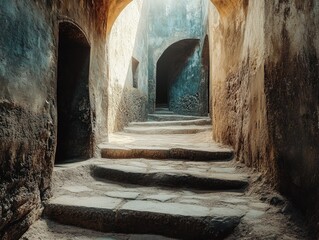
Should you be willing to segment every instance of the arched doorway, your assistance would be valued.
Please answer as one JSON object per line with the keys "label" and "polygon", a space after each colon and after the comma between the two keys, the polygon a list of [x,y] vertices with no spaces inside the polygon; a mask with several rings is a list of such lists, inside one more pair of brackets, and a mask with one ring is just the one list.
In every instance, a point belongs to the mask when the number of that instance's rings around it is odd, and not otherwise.
{"label": "arched doorway", "polygon": [[172,111],[179,114],[194,115],[207,115],[208,96],[207,81],[202,79],[204,77],[202,73],[201,47],[199,39],[184,39],[173,44],[165,50],[157,62],[156,71],[156,107],[167,107]]}
{"label": "arched doorway", "polygon": [[56,162],[59,163],[74,159],[89,159],[92,155],[92,136],[91,113],[89,93],[89,77],[90,55],[90,46],[84,34],[78,27],[71,23],[67,22],[62,22],[59,26],[58,68],[57,89],[58,123]]}

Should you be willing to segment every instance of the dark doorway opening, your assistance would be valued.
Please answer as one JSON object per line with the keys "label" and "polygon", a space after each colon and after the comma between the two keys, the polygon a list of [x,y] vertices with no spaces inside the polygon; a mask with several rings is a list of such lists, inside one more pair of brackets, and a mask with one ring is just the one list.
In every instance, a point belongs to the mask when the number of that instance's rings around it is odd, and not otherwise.
{"label": "dark doorway opening", "polygon": [[134,88],[138,88],[138,71],[139,61],[133,57],[132,58],[132,68],[133,82],[133,86]]}
{"label": "dark doorway opening", "polygon": [[73,24],[65,22],[66,23],[60,23],[59,28],[58,68],[57,91],[58,121],[58,132],[56,158],[56,163],[60,163],[69,160],[87,159],[92,157],[92,136],[91,113],[89,93],[89,77],[90,55],[90,46],[85,36],[81,30]]}
{"label": "dark doorway opening", "polygon": [[194,52],[195,48],[199,43],[199,39],[184,39],[173,44],[165,50],[159,59],[157,63],[156,70],[156,107],[169,107],[169,102],[170,88],[171,84],[185,66],[189,58]]}
{"label": "dark doorway opening", "polygon": [[205,89],[205,90],[202,97],[203,99],[203,107],[205,111],[207,108],[207,113],[211,114],[210,113],[211,111],[210,107],[211,101],[210,82],[210,59],[209,52],[210,54],[209,44],[209,40],[208,35],[205,36],[202,52],[202,83],[204,84],[203,89]]}

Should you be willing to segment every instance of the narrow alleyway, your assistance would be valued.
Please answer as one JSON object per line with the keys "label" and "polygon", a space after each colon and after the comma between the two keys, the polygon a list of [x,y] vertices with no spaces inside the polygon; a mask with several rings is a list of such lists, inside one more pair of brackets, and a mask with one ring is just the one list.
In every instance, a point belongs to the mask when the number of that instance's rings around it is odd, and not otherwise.
{"label": "narrow alleyway", "polygon": [[286,240],[319,240],[319,1],[285,0],[268,1],[256,0],[11,0],[0,1],[0,240],[163,240],[167,239]]}
{"label": "narrow alleyway", "polygon": [[[53,198],[45,205],[44,218],[39,221],[25,234],[24,239],[139,239],[164,239],[168,237],[180,239],[248,239],[308,239],[292,221],[292,217],[288,215],[290,206],[282,197],[270,191],[259,181],[258,174],[251,172],[233,161],[233,151],[211,141],[211,119],[176,115],[165,109],[161,109],[149,116],[150,121],[143,123],[131,123],[123,132],[112,134],[106,142],[100,145],[102,158],[81,162],[56,165],[53,177]],[[60,224],[72,225],[76,227],[68,227]],[[91,229],[107,233],[92,232]],[[264,191],[259,191],[262,185]],[[122,234],[109,234],[113,232]]]}

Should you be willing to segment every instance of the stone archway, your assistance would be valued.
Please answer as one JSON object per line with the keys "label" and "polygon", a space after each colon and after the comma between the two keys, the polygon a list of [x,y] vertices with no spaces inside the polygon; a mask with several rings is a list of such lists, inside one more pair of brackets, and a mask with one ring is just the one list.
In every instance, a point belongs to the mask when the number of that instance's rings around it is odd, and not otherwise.
{"label": "stone archway", "polygon": [[[131,0],[109,0],[108,4],[107,31],[109,33],[116,19],[124,8],[130,3],[133,1]],[[221,0],[209,0],[218,10],[221,15],[225,15],[238,7],[243,4],[247,3],[247,0],[227,0],[229,1]]]}
{"label": "stone archway", "polygon": [[208,81],[203,81],[201,72],[202,68],[202,63],[199,56],[201,47],[200,46],[200,39],[184,39],[173,44],[167,48],[157,62],[156,71],[156,105],[159,107],[167,107],[176,113],[194,115],[206,115],[208,102],[207,93],[207,86],[202,83]]}
{"label": "stone archway", "polygon": [[92,157],[92,136],[91,113],[89,91],[89,77],[90,55],[90,46],[83,32],[75,25],[69,22],[63,22],[59,24],[59,38],[58,61],[57,97],[58,115],[58,138],[56,156],[56,162],[62,162],[73,159],[86,159]]}
{"label": "stone archway", "polygon": [[127,5],[131,3],[133,1],[131,0],[109,0],[108,7],[107,27],[107,31],[109,34],[111,30],[114,23],[117,18]]}

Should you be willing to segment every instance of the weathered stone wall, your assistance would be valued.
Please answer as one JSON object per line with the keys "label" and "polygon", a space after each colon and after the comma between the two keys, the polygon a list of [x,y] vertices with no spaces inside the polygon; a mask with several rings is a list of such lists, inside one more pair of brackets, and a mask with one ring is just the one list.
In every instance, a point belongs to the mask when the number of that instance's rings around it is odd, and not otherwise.
{"label": "weathered stone wall", "polygon": [[266,53],[265,66],[265,93],[267,97],[267,116],[269,124],[269,136],[271,136],[278,173],[280,190],[291,198],[310,216],[316,216],[313,222],[318,232],[319,210],[319,192],[318,188],[319,180],[319,114],[318,110],[319,98],[319,2],[314,0],[306,1],[277,1],[268,2],[265,6],[266,19],[265,32]]}
{"label": "weathered stone wall", "polygon": [[[141,121],[146,119],[147,84],[147,36],[145,32],[147,21],[146,17],[148,5],[139,0],[135,0],[130,3],[122,12],[116,20],[111,30],[108,43],[109,95],[108,132],[114,132],[122,130],[129,122],[136,121]],[[133,87],[133,58],[139,62],[136,70],[137,88]]]}
{"label": "weathered stone wall", "polygon": [[[202,57],[204,41],[197,39],[184,39],[172,45],[167,49],[165,51],[157,62],[156,75],[156,104],[163,105],[168,104],[170,110],[177,114],[196,115],[207,115],[208,111],[207,105],[208,101],[208,74],[202,74],[203,66]],[[208,48],[206,52],[209,54]]]}
{"label": "weathered stone wall", "polygon": [[202,48],[199,43],[192,54],[187,60],[183,68],[175,78],[171,80],[171,83],[169,87],[169,104],[170,110],[178,114],[193,115],[207,115],[207,108],[205,107],[207,102],[207,79],[202,79],[201,70],[202,70],[201,53]]}
{"label": "weathered stone wall", "polygon": [[213,133],[215,140],[234,146],[239,160],[245,162],[247,165],[256,167],[260,170],[268,171],[270,175],[275,174],[271,155],[272,151],[269,147],[266,101],[264,90],[264,1],[237,1],[239,5],[234,8],[227,6],[221,6],[217,9],[212,5],[210,6],[209,29],[209,33],[211,52],[211,93],[213,101],[211,110],[213,114]]}
{"label": "weathered stone wall", "polygon": [[313,224],[318,222],[319,211],[313,211],[318,208],[319,192],[317,187],[318,183],[319,156],[318,121],[318,95],[319,91],[318,42],[319,3],[315,1],[230,1],[226,5],[217,0],[213,0],[217,9],[211,4],[209,27],[211,50],[212,103],[214,138],[218,141],[234,146],[239,160],[263,172],[269,180],[303,209],[310,216],[314,216]]}
{"label": "weathered stone wall", "polygon": [[55,51],[54,47],[56,43],[53,26],[51,26],[47,17],[48,13],[34,2],[20,1],[1,1],[0,18],[2,32],[0,36],[0,57],[1,61],[0,72],[0,127],[0,193],[0,207],[1,211],[0,224],[0,239],[17,239],[21,233],[39,213],[42,198],[46,197],[50,182],[50,172],[52,168],[52,159],[54,155],[55,139],[55,120],[53,80],[55,75],[52,70],[55,63]]}
{"label": "weathered stone wall", "polygon": [[108,103],[100,89],[107,88],[105,75],[103,73],[105,58],[104,52],[105,44],[101,45],[107,28],[102,24],[96,24],[96,19],[101,17],[95,6],[103,1],[68,1],[14,0],[10,1],[0,0],[0,24],[1,28],[0,41],[0,239],[17,239],[40,214],[42,206],[41,202],[50,195],[50,185],[55,156],[57,125],[56,85],[58,37],[58,21],[65,19],[76,22],[83,29],[91,44],[90,90],[91,95],[92,123],[97,140],[103,132],[98,130],[103,125],[106,118],[104,105]]}

